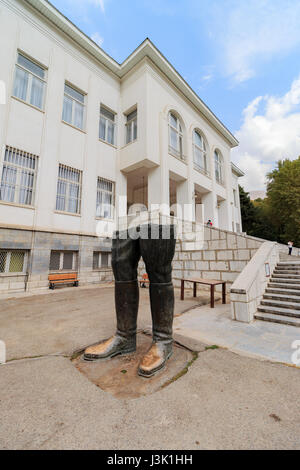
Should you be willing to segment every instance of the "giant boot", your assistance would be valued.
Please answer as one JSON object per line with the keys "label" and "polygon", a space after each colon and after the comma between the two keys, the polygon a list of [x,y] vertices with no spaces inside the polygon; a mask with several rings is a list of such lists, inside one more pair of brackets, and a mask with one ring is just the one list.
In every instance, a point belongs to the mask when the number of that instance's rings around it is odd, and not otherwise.
{"label": "giant boot", "polygon": [[174,309],[174,288],[172,282],[166,283],[150,283],[150,301],[152,318],[153,332],[153,342],[151,348],[141,361],[138,371],[138,374],[145,377],[150,377],[165,366],[166,362],[172,355],[172,347],[173,343],[172,332]]}
{"label": "giant boot", "polygon": [[126,354],[136,351],[136,345],[137,318],[139,299],[139,291],[138,282],[136,279],[135,281],[115,282],[115,302],[117,322],[117,329],[115,335],[109,339],[101,342],[102,343],[86,348],[84,355],[84,359],[88,361],[92,361],[105,358],[110,358],[120,354]]}

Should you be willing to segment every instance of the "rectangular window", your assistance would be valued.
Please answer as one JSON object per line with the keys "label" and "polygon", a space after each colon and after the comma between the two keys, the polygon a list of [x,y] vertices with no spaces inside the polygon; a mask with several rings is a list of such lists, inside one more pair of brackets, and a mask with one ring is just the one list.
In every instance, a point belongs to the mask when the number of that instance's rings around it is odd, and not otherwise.
{"label": "rectangular window", "polygon": [[237,192],[234,188],[233,192],[234,204],[235,207],[238,207],[237,198]]}
{"label": "rectangular window", "polygon": [[116,115],[102,106],[100,108],[100,117],[99,138],[102,140],[110,144],[115,145],[115,133],[116,135],[115,128],[115,119]]}
{"label": "rectangular window", "polygon": [[15,72],[13,95],[18,98],[42,110],[44,106],[44,99],[46,83],[46,70],[42,67],[20,53],[18,53],[18,57]]}
{"label": "rectangular window", "polygon": [[76,271],[77,269],[78,252],[67,251],[51,251],[50,259],[50,263],[49,270],[52,271]]}
{"label": "rectangular window", "polygon": [[126,144],[127,144],[136,140],[137,138],[137,110],[134,110],[134,111],[127,115],[126,118]]}
{"label": "rectangular window", "polygon": [[82,172],[64,165],[60,164],[59,166],[59,170],[57,187],[56,206],[56,210],[66,212],[72,213],[79,214],[81,209],[81,200]]}
{"label": "rectangular window", "polygon": [[63,111],[62,120],[82,130],[84,129],[85,102],[85,95],[75,89],[69,85],[65,83],[64,99],[63,106]]}
{"label": "rectangular window", "polygon": [[93,255],[93,269],[95,270],[108,268],[109,270],[111,266],[111,253],[109,252],[94,252]]}
{"label": "rectangular window", "polygon": [[0,250],[0,273],[11,273],[22,274],[26,272],[27,264],[28,252],[15,250],[9,251],[4,251]]}
{"label": "rectangular window", "polygon": [[0,189],[0,200],[17,204],[32,205],[34,204],[34,197],[36,181],[38,157],[23,151],[7,146],[5,152]]}
{"label": "rectangular window", "polygon": [[98,177],[97,184],[97,191],[96,212],[96,216],[102,218],[112,219],[114,216],[114,199],[115,183],[111,181]]}

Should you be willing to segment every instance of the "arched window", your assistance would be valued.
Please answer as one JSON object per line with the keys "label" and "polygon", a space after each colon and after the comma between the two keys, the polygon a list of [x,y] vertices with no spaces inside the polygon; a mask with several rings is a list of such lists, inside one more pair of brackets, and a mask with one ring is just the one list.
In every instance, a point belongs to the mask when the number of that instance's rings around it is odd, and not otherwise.
{"label": "arched window", "polygon": [[215,158],[215,172],[216,180],[218,183],[223,184],[224,182],[224,175],[223,162],[223,158],[219,152],[220,151],[215,150],[214,154]]}
{"label": "arched window", "polygon": [[183,154],[183,134],[182,127],[180,123],[179,119],[174,113],[170,112],[169,115],[169,149],[170,153],[183,160],[184,159]]}
{"label": "arched window", "polygon": [[205,142],[203,137],[196,129],[193,133],[193,141],[194,167],[198,170],[202,172],[207,175],[208,174],[207,161],[207,154]]}

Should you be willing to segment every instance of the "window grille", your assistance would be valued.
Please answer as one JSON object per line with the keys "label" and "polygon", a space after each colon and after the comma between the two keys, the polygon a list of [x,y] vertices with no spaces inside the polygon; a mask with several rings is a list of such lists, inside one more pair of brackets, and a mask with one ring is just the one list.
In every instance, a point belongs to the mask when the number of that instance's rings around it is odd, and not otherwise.
{"label": "window grille", "polygon": [[112,219],[114,216],[114,199],[115,183],[111,181],[98,177],[97,184],[97,191],[96,212],[96,216],[98,217]]}
{"label": "window grille", "polygon": [[57,189],[56,206],[56,210],[61,211],[72,213],[79,214],[81,209],[81,190],[82,182],[81,184],[82,177],[81,179],[82,172],[64,165],[60,164],[59,167]]}
{"label": "window grille", "polygon": [[34,204],[34,198],[36,182],[38,157],[29,153],[7,146],[5,151],[0,190],[0,200],[17,204],[32,205]]}
{"label": "window grille", "polygon": [[77,270],[78,260],[78,254],[77,252],[67,251],[51,251],[49,269],[51,271],[62,271],[66,270],[71,271]]}
{"label": "window grille", "polygon": [[18,274],[26,272],[27,264],[27,252],[15,250],[9,251],[0,250],[0,273],[14,273]]}
{"label": "window grille", "polygon": [[94,252],[93,255],[93,269],[95,270],[109,268],[111,267],[111,253],[109,252]]}

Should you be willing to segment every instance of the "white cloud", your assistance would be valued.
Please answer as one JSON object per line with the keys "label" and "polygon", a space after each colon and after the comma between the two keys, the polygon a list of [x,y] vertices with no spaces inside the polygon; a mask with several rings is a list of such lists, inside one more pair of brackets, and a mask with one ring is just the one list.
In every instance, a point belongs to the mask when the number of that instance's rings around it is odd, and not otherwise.
{"label": "white cloud", "polygon": [[[88,3],[93,5],[98,6],[99,6],[104,14],[105,10],[105,7],[104,0],[84,0],[84,2],[88,4]],[[83,1],[81,0],[80,0],[81,2]]]}
{"label": "white cloud", "polygon": [[236,136],[240,142],[239,147],[233,151],[232,157],[234,162],[247,174],[241,181],[247,190],[263,189],[265,181],[265,174],[272,169],[276,161],[283,158],[296,159],[300,154],[300,77],[293,82],[289,91],[284,95],[280,97],[272,96],[260,96],[254,99],[243,111],[244,120],[242,125]]}
{"label": "white cloud", "polygon": [[232,77],[235,82],[244,82],[255,75],[261,64],[279,55],[284,55],[300,45],[300,0],[253,0],[249,1],[233,0],[226,0],[222,2],[215,1],[212,7],[212,19],[209,28],[218,44],[219,52],[225,74]]}
{"label": "white cloud", "polygon": [[101,47],[104,41],[103,37],[97,32],[95,32],[91,37],[92,40]]}
{"label": "white cloud", "polygon": [[85,9],[89,6],[101,7],[100,8],[104,14],[105,12],[105,2],[108,0],[67,0],[72,6],[78,9],[79,9],[80,7],[81,11],[87,10]]}

